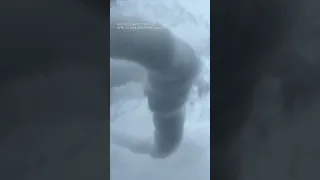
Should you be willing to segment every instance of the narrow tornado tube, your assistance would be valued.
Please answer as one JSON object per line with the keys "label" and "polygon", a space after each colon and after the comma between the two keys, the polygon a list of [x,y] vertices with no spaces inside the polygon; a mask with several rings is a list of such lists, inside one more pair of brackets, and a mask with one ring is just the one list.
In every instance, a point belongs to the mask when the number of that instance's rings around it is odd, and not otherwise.
{"label": "narrow tornado tube", "polygon": [[154,141],[148,152],[151,156],[159,158],[165,158],[174,152],[180,144],[183,138],[183,133],[185,117],[185,105],[193,83],[200,71],[201,63],[191,46],[184,41],[176,37],[167,29],[159,24],[155,24],[136,17],[117,14],[118,15],[111,15],[110,24],[110,57],[114,59],[131,61],[140,65],[146,68],[148,72],[148,79],[146,87],[146,94],[148,98],[148,102],[149,108],[153,114],[153,121],[155,128],[154,137]]}

